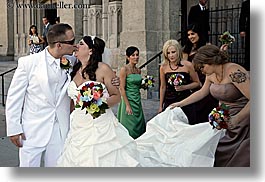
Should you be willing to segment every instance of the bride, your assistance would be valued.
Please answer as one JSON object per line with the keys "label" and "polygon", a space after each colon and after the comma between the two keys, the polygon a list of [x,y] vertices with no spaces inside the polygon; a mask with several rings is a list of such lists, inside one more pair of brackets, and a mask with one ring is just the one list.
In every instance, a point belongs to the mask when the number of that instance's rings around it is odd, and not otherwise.
{"label": "bride", "polygon": [[[130,166],[134,167],[139,165],[136,149],[136,145],[133,139],[129,135],[126,129],[118,122],[111,109],[106,109],[106,113],[94,119],[90,114],[86,114],[86,109],[75,108],[71,115],[71,123],[70,128],[64,147],[62,155],[58,161],[58,166],[61,167],[124,167]],[[95,43],[90,36],[86,36],[78,43],[75,55],[79,61],[74,67],[71,74],[72,78],[68,90],[68,94],[74,101],[76,106],[78,92],[85,84],[93,82],[96,83],[102,83],[103,87],[105,87],[103,93],[103,97],[107,98],[107,103],[110,108],[120,102],[120,96],[118,88],[112,85],[111,80],[114,76],[114,73],[111,68],[100,60],[102,54],[104,50],[104,46],[101,50]]]}
{"label": "bride", "polygon": [[102,62],[102,54],[105,49],[97,45],[90,36],[86,36],[79,42],[75,55],[79,61],[74,67],[71,74],[72,80],[68,89],[68,94],[73,100],[73,106],[76,106],[71,115],[71,126],[65,143],[63,152],[58,161],[58,167],[201,167],[199,166],[208,167],[213,166],[215,149],[223,131],[219,130],[213,130],[211,126],[207,123],[190,126],[187,122],[187,118],[180,108],[176,108],[172,110],[168,109],[150,120],[147,125],[147,132],[134,141],[129,135],[127,130],[120,124],[110,108],[104,113],[99,116],[92,116],[88,111],[77,106],[80,100],[80,90],[84,88],[89,84],[100,84],[103,88],[103,99],[106,99],[107,105],[111,107],[120,102],[120,94],[118,88],[112,85],[111,80],[114,76],[114,73],[108,65]]}

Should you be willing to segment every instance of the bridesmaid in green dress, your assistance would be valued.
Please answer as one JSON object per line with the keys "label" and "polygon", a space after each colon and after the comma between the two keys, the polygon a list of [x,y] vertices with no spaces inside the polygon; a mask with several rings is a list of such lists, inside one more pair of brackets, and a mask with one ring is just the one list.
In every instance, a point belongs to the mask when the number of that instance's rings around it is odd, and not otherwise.
{"label": "bridesmaid in green dress", "polygon": [[141,102],[140,88],[142,79],[141,74],[141,70],[135,66],[139,60],[139,48],[131,46],[126,49],[126,65],[121,68],[120,73],[120,90],[122,97],[122,99],[119,105],[117,116],[121,124],[128,130],[131,137],[135,139],[142,135],[146,131],[146,127],[144,115]]}

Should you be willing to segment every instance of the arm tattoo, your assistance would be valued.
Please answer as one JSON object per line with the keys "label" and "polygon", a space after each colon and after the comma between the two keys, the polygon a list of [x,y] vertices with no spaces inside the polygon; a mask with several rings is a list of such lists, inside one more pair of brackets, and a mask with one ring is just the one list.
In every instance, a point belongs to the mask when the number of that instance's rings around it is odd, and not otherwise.
{"label": "arm tattoo", "polygon": [[247,78],[246,73],[245,73],[238,69],[238,71],[234,72],[229,75],[232,81],[233,82],[240,83],[245,82]]}

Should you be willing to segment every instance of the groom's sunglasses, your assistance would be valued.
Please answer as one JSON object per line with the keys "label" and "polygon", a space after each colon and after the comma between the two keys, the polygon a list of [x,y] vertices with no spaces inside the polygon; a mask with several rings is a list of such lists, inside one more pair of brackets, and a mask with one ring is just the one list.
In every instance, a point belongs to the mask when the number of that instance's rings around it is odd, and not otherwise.
{"label": "groom's sunglasses", "polygon": [[65,44],[74,45],[75,41],[75,38],[69,41],[56,41],[52,43],[60,43]]}

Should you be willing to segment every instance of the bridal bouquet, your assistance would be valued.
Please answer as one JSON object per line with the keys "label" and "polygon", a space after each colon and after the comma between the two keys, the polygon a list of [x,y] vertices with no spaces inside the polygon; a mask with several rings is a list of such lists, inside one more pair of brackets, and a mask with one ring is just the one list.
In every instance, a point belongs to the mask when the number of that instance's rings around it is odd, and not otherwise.
{"label": "bridal bouquet", "polygon": [[169,84],[173,86],[173,85],[176,86],[181,86],[183,83],[184,75],[177,73],[178,74],[173,74],[169,77],[168,82]]}
{"label": "bridal bouquet", "polygon": [[107,104],[106,98],[103,97],[103,91],[104,87],[101,83],[89,82],[91,83],[87,83],[79,90],[77,97],[77,101],[75,107],[76,108],[81,108],[81,110],[85,109],[86,110],[86,114],[88,113],[92,115],[93,119],[97,118],[98,117],[102,114],[106,112],[105,110],[109,108],[109,106]]}
{"label": "bridal bouquet", "polygon": [[226,106],[223,102],[222,104],[215,108],[211,111],[208,117],[210,123],[213,127],[214,128],[218,127],[218,126],[224,129],[226,129],[228,128],[227,121],[228,123],[230,119],[229,108],[230,107]]}
{"label": "bridal bouquet", "polygon": [[145,90],[149,88],[154,87],[154,83],[155,81],[153,76],[146,75],[144,78],[142,78],[141,88]]}
{"label": "bridal bouquet", "polygon": [[227,31],[225,32],[220,36],[219,41],[223,44],[232,44],[235,40],[234,36],[233,36],[228,32],[230,31]]}

